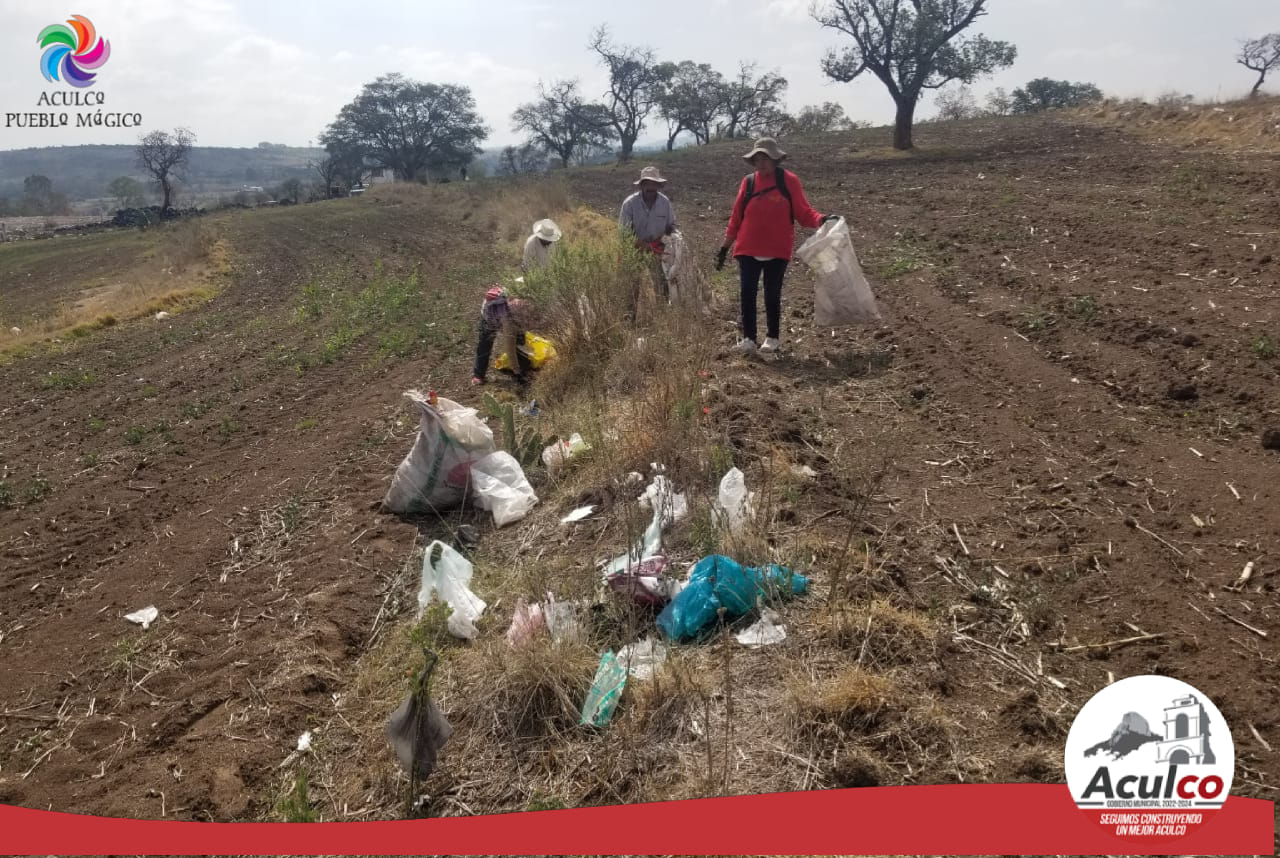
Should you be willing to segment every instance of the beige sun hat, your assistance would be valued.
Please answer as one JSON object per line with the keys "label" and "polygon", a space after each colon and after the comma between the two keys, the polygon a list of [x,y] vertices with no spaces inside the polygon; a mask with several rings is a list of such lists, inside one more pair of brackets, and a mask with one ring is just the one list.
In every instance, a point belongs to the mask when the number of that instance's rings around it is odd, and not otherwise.
{"label": "beige sun hat", "polygon": [[558,241],[562,236],[562,231],[554,221],[548,218],[537,221],[533,226],[533,234],[543,241],[554,242]]}
{"label": "beige sun hat", "polygon": [[632,184],[639,185],[644,181],[652,181],[659,184],[666,184],[668,180],[662,177],[656,166],[647,166],[642,169],[639,179]]}
{"label": "beige sun hat", "polygon": [[742,157],[749,162],[756,154],[763,153],[767,155],[775,161],[782,161],[787,157],[787,153],[780,148],[774,138],[768,137],[756,139],[752,150]]}

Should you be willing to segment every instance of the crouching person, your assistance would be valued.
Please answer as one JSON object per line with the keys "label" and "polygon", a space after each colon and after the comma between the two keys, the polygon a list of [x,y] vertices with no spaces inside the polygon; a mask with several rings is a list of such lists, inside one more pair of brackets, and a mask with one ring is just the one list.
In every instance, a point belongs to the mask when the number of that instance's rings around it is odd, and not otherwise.
{"label": "crouching person", "polygon": [[487,290],[482,306],[478,327],[478,339],[471,383],[479,386],[485,382],[495,342],[499,343],[501,349],[508,357],[508,361],[518,382],[523,384],[528,382],[531,362],[523,347],[525,339],[524,327],[512,309],[520,309],[521,302],[517,299],[509,299],[504,287],[494,285]]}

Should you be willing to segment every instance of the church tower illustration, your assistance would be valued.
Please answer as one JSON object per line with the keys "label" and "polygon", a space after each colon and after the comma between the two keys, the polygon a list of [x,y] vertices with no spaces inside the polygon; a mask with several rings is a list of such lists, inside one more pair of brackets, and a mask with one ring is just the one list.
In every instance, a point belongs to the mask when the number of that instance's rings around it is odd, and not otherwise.
{"label": "church tower illustration", "polygon": [[1194,764],[1212,765],[1217,761],[1209,744],[1210,734],[1209,720],[1204,708],[1194,694],[1174,700],[1171,706],[1164,709],[1164,739],[1157,743],[1157,762],[1181,765]]}

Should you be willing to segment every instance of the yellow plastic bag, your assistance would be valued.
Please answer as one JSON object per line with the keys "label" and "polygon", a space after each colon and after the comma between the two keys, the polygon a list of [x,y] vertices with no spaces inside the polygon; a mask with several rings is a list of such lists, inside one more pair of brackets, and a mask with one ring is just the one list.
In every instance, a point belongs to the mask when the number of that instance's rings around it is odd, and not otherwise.
{"label": "yellow plastic bag", "polygon": [[[554,346],[551,341],[531,333],[525,332],[525,352],[529,356],[531,367],[535,369],[540,369],[544,363],[554,357],[556,353]],[[494,363],[494,370],[502,370],[510,367],[510,361],[505,352],[497,357]]]}

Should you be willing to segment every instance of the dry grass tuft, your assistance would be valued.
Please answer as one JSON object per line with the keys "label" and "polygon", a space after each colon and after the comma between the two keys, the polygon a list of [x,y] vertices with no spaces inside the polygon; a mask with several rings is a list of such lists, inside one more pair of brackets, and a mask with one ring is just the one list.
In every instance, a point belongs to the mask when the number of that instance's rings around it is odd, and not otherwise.
{"label": "dry grass tuft", "polygon": [[790,689],[791,706],[798,719],[800,728],[811,730],[827,726],[834,726],[845,732],[867,732],[879,726],[888,715],[904,707],[904,695],[896,680],[886,675],[873,673],[855,665],[845,669],[833,677],[818,682],[806,681],[793,683]]}
{"label": "dry grass tuft", "polygon": [[899,609],[884,599],[876,599],[861,610],[838,609],[819,619],[819,635],[821,639],[835,646],[858,653],[860,663],[877,668],[908,664],[933,658],[937,655],[939,630],[935,622],[927,616],[917,612]]}

